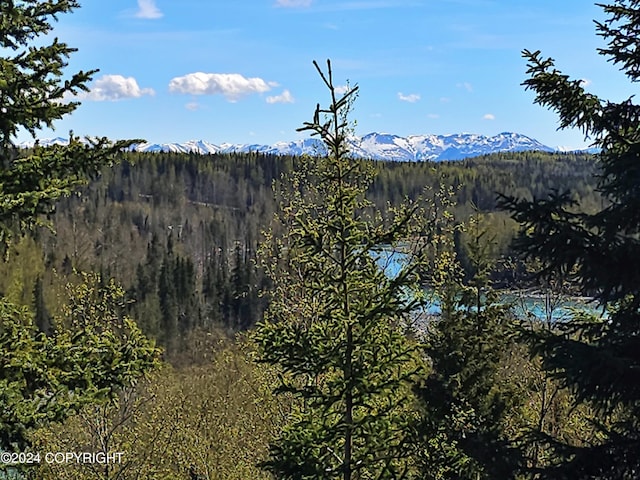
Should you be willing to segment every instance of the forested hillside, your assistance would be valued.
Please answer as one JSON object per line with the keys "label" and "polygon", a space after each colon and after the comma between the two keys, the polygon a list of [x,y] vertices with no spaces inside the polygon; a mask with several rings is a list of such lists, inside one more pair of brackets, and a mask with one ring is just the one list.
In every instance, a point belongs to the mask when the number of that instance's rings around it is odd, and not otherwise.
{"label": "forested hillside", "polygon": [[[312,159],[245,154],[241,155],[196,155],[161,153],[128,153],[121,164],[104,170],[98,180],[58,204],[52,217],[55,235],[41,228],[32,242],[27,236],[14,247],[21,256],[0,267],[3,271],[0,289],[27,304],[35,301],[32,292],[36,292],[40,319],[55,310],[58,286],[74,270],[100,272],[106,278],[113,277],[124,285],[132,302],[131,311],[145,332],[155,338],[172,353],[180,349],[187,333],[197,328],[221,327],[230,332],[246,329],[260,319],[267,300],[260,293],[269,283],[254,261],[262,232],[269,226],[278,207],[278,197],[272,189],[273,182],[289,171],[305,171]],[[590,155],[525,152],[493,155],[458,162],[436,163],[400,163],[372,162],[378,175],[366,195],[383,211],[390,205],[436,190],[440,184],[454,187],[455,218],[464,222],[477,208],[495,237],[494,255],[509,255],[508,246],[516,227],[506,214],[496,210],[497,193],[530,199],[544,197],[549,190],[569,191],[585,208],[596,208],[600,203],[593,178],[594,160]]]}

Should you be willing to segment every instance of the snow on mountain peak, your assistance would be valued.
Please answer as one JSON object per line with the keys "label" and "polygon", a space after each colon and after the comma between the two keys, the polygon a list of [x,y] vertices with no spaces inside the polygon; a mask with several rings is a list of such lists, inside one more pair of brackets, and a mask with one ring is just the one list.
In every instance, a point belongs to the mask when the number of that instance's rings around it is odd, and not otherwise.
{"label": "snow on mountain peak", "polygon": [[[349,136],[348,141],[353,156],[377,160],[398,161],[419,161],[423,160],[440,161],[455,160],[503,151],[515,151],[538,150],[551,152],[557,151],[527,136],[511,132],[504,132],[491,137],[470,133],[438,135],[433,134],[411,135],[404,137],[388,133],[372,132],[361,137]],[[271,145],[251,144],[233,144],[227,143],[215,144],[202,140],[192,140],[182,143],[167,143],[157,144],[143,143],[131,146],[132,150],[143,152],[167,152],[204,154],[242,152],[257,152],[266,154],[299,156],[305,154],[316,156],[326,154],[326,148],[319,138],[308,138],[288,142],[284,141]],[[68,140],[59,138],[48,140],[41,140],[40,145],[63,144]],[[33,146],[25,142],[19,146]]]}

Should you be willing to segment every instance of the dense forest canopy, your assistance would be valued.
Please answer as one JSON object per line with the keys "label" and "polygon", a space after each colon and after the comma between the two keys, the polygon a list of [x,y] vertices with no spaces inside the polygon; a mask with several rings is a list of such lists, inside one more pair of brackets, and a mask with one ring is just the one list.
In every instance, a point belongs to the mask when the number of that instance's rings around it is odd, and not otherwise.
{"label": "dense forest canopy", "polygon": [[[13,247],[21,255],[0,267],[5,273],[0,281],[0,290],[25,304],[32,304],[34,290],[42,300],[40,307],[55,312],[60,282],[75,269],[98,271],[121,282],[134,302],[131,308],[144,330],[167,345],[194,328],[216,325],[232,331],[245,329],[259,320],[267,301],[259,293],[269,283],[254,262],[262,231],[270,225],[280,200],[271,185],[285,174],[302,169],[311,159],[250,154],[211,155],[127,152],[121,164],[103,170],[99,178],[77,193],[59,202],[52,217],[55,235],[45,229],[37,231],[33,240],[25,238]],[[595,159],[592,155],[573,153],[518,152],[498,154],[445,163],[393,163],[358,160],[373,165],[377,174],[366,195],[382,212],[408,198],[414,199],[428,188],[436,191],[441,184],[453,187],[456,219],[462,222],[478,211],[493,231],[495,257],[508,257],[517,225],[495,207],[498,193],[530,199],[543,197],[550,190],[567,191],[587,209],[598,208],[603,203],[595,188]],[[513,277],[504,273],[505,283]]]}

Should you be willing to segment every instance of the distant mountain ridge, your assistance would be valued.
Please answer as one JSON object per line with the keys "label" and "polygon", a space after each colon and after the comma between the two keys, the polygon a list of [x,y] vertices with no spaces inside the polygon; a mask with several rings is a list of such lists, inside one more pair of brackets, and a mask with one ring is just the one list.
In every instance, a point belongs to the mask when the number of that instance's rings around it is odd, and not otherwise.
{"label": "distant mountain ridge", "polygon": [[[459,160],[491,153],[539,150],[553,152],[558,151],[524,135],[510,132],[504,132],[494,136],[488,136],[467,133],[444,135],[412,135],[405,137],[391,134],[374,132],[360,137],[353,136],[348,139],[353,156],[378,160],[395,161],[438,161]],[[132,150],[143,152],[167,152],[207,154],[241,152],[258,152],[266,154],[299,156],[304,154],[313,155],[322,155],[327,152],[323,144],[317,137],[287,142],[279,142],[272,145],[252,144],[237,144],[223,143],[218,145],[202,140],[179,143],[163,143],[159,144],[143,143],[132,146]],[[41,145],[64,144],[68,140],[59,138],[39,141]],[[27,147],[34,144],[25,142],[19,146]]]}

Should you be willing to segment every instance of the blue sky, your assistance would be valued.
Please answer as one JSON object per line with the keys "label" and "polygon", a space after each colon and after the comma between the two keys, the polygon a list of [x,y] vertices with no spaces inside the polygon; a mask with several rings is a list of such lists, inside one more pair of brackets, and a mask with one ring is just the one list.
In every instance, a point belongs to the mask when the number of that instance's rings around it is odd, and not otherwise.
{"label": "blue sky", "polygon": [[53,34],[79,50],[70,60],[69,70],[100,68],[76,112],[56,124],[56,131],[40,131],[39,137],[66,136],[71,128],[78,135],[96,135],[114,138],[143,138],[151,142],[176,142],[201,139],[216,143],[273,143],[302,137],[294,130],[311,118],[316,102],[326,103],[327,93],[312,65],[314,58],[322,64],[331,57],[337,85],[358,84],[361,91],[352,114],[358,136],[374,131],[401,135],[469,132],[490,135],[510,131],[528,135],[548,145],[576,148],[588,145],[579,131],[557,131],[557,116],[532,102],[534,95],[520,85],[526,78],[526,63],[520,52],[526,48],[554,58],[559,69],[573,78],[583,79],[594,94],[617,101],[634,93],[623,74],[595,51],[605,45],[595,34],[594,18],[603,19],[602,10],[587,0],[256,0],[229,1],[207,0],[87,0],[74,12],[60,17]]}

